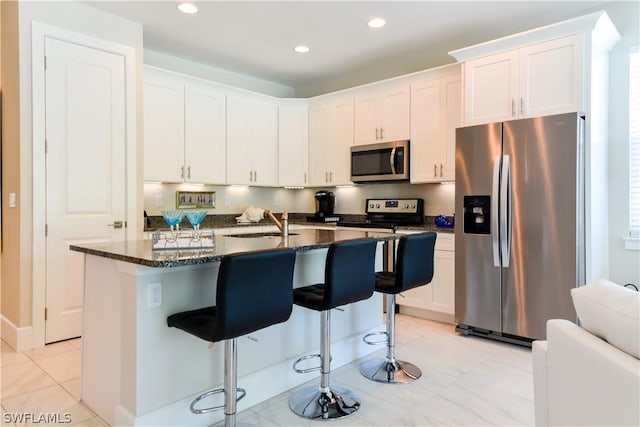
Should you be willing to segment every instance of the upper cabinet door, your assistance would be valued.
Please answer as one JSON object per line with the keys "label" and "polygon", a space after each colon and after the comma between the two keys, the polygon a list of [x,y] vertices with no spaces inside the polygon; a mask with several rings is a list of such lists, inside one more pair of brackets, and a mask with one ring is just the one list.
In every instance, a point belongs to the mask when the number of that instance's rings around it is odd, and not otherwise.
{"label": "upper cabinet door", "polygon": [[355,96],[355,106],[354,145],[362,145],[380,142],[408,139],[410,132],[409,126],[410,122],[409,116],[410,104],[410,88],[407,83],[393,86],[384,85],[379,88],[372,88]]}
{"label": "upper cabinet door", "polygon": [[150,181],[183,182],[184,162],[184,87],[181,80],[169,74],[146,68],[144,75],[144,179]]}
{"label": "upper cabinet door", "polygon": [[327,158],[328,162],[328,172],[329,184],[333,186],[351,184],[350,175],[351,177],[351,153],[350,149],[353,144],[354,138],[354,98],[350,96],[339,98],[333,103],[332,112],[331,134],[330,141],[330,156]]}
{"label": "upper cabinet door", "polygon": [[186,180],[190,182],[226,184],[226,96],[222,91],[205,84],[188,83],[185,90],[185,150]]}
{"label": "upper cabinet door", "polygon": [[308,161],[309,169],[309,185],[316,186],[328,185],[328,160],[330,156],[331,119],[332,111],[330,103],[314,104],[309,108],[309,157]]}
{"label": "upper cabinet door", "polygon": [[251,167],[254,173],[252,184],[262,186],[274,186],[278,185],[278,144],[277,133],[278,129],[277,106],[275,102],[267,102],[258,102],[252,105],[250,111],[250,141]]}
{"label": "upper cabinet door", "polygon": [[241,184],[248,185],[252,183],[253,179],[253,171],[251,167],[250,156],[250,140],[249,123],[250,107],[248,103],[242,99],[230,95],[227,99],[227,139],[226,144],[227,166],[227,184]]}
{"label": "upper cabinet door", "polygon": [[267,97],[236,95],[228,95],[227,100],[227,184],[236,184],[270,186],[277,185],[278,172],[277,167],[277,104]]}
{"label": "upper cabinet door", "polygon": [[281,186],[303,186],[308,185],[308,144],[309,136],[308,105],[305,99],[303,102],[282,102],[278,108],[278,184]]}
{"label": "upper cabinet door", "polygon": [[410,133],[410,88],[408,84],[404,84],[387,89],[382,94],[383,106],[381,121],[381,131],[380,138],[381,142],[403,140],[409,139]]}
{"label": "upper cabinet door", "polygon": [[464,66],[465,74],[465,121],[466,125],[480,124],[513,119],[516,115],[516,100],[518,92],[519,79],[518,68],[518,50],[513,50],[497,54],[483,57],[465,62]]}
{"label": "upper cabinet door", "polygon": [[410,153],[410,174],[412,183],[439,182],[438,166],[443,156],[444,145],[441,136],[441,84],[440,79],[434,79],[419,81],[412,84],[411,93],[411,130]]}
{"label": "upper cabinet door", "polygon": [[442,167],[439,171],[441,181],[455,181],[455,140],[456,128],[462,126],[462,84],[460,75],[451,77],[443,78],[441,82],[441,97],[442,115],[441,119],[443,148],[442,155]]}
{"label": "upper cabinet door", "polygon": [[583,107],[583,35],[578,35],[572,36],[537,44],[520,49],[520,87],[519,114],[523,117],[530,117],[555,114],[574,111],[581,111]]}

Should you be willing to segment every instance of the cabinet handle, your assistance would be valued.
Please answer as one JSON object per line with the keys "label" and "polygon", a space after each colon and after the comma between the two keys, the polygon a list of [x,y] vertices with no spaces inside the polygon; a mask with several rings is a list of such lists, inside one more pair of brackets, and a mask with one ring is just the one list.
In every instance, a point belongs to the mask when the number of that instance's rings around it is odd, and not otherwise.
{"label": "cabinet handle", "polygon": [[187,168],[187,178],[190,179],[190,171],[191,169],[189,165]]}
{"label": "cabinet handle", "polygon": [[434,164],[434,178],[438,177],[437,176],[437,164]]}
{"label": "cabinet handle", "polygon": [[330,170],[329,174],[330,182],[333,182],[333,174]]}
{"label": "cabinet handle", "polygon": [[516,115],[516,107],[515,100],[512,99],[512,117],[515,117]]}
{"label": "cabinet handle", "polygon": [[379,129],[377,128],[376,127],[375,132],[376,134],[375,139],[378,140],[379,138]]}
{"label": "cabinet handle", "polygon": [[523,117],[524,115],[524,98],[520,98],[520,113]]}
{"label": "cabinet handle", "polygon": [[184,165],[182,165],[181,168],[181,179],[184,179],[185,178],[184,169]]}
{"label": "cabinet handle", "polygon": [[303,181],[306,185],[307,181],[307,174],[305,171],[304,175],[304,179]]}
{"label": "cabinet handle", "polygon": [[253,172],[251,169],[249,172],[249,179],[251,183],[253,180]]}
{"label": "cabinet handle", "polygon": [[443,166],[441,162],[440,167],[440,177],[444,176],[443,175]]}
{"label": "cabinet handle", "polygon": [[325,174],[325,182],[329,182],[328,173],[328,171],[326,171]]}
{"label": "cabinet handle", "polygon": [[383,128],[380,128],[380,139],[384,139],[384,135],[383,130],[384,132]]}
{"label": "cabinet handle", "polygon": [[254,182],[257,182],[257,171],[254,171]]}

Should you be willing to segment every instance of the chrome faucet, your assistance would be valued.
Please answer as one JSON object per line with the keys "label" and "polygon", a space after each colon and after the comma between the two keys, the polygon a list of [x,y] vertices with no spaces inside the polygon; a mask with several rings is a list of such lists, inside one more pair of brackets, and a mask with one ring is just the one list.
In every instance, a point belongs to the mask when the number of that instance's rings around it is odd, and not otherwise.
{"label": "chrome faucet", "polygon": [[275,217],[271,211],[265,209],[265,215],[267,215],[271,221],[275,224],[280,231],[283,237],[288,237],[289,233],[288,226],[288,214],[287,210],[284,211],[280,221]]}

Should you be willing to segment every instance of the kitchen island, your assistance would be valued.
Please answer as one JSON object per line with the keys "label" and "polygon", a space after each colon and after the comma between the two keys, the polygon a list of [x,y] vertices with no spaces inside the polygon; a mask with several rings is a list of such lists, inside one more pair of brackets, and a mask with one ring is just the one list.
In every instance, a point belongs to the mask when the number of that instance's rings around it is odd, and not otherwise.
{"label": "kitchen island", "polygon": [[[191,400],[202,391],[223,385],[223,343],[209,343],[167,326],[166,319],[170,314],[215,304],[215,287],[219,263],[224,256],[234,253],[289,246],[297,251],[294,275],[294,288],[322,282],[327,248],[332,242],[371,236],[379,241],[376,257],[376,270],[382,269],[386,243],[400,237],[389,233],[343,230],[302,229],[291,231],[290,236],[249,237],[215,236],[215,247],[192,250],[154,250],[152,241],[130,241],[96,245],[73,245],[71,249],[85,254],[85,292],[81,389],[81,400],[111,425],[209,425],[223,418],[221,411],[200,415],[191,414],[189,407]],[[316,377],[317,373],[297,374],[292,371],[292,362],[301,355],[318,351],[320,338],[319,317],[317,313],[294,306],[291,317],[287,322],[257,331],[238,343],[238,384],[247,390],[247,396],[237,404],[240,411]],[[362,343],[361,336],[383,326],[381,294],[375,293],[372,298],[333,311],[332,330],[332,368],[341,366],[378,349]]]}

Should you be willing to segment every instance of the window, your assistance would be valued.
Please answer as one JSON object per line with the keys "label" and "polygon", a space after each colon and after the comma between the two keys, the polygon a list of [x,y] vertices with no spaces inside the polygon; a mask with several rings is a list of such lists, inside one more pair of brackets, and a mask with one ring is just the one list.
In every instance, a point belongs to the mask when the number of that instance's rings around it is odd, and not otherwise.
{"label": "window", "polygon": [[630,55],[629,83],[629,190],[629,217],[630,237],[635,238],[640,238],[640,45],[632,48]]}

